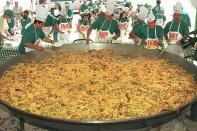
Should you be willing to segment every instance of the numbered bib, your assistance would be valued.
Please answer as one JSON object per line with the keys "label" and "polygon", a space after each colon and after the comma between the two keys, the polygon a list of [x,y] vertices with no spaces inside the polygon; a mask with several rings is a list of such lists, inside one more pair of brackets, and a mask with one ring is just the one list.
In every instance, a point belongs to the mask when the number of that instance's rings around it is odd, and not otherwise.
{"label": "numbered bib", "polygon": [[60,28],[63,32],[63,30],[67,30],[70,29],[70,25],[67,23],[62,23],[60,24]]}
{"label": "numbered bib", "polygon": [[121,29],[127,29],[128,27],[128,23],[126,21],[125,23],[121,23],[120,26]]}
{"label": "numbered bib", "polygon": [[163,19],[157,19],[156,21],[156,25],[163,26]]}
{"label": "numbered bib", "polygon": [[87,26],[81,25],[80,27],[81,31],[87,31],[89,28],[89,26]]}
{"label": "numbered bib", "polygon": [[169,40],[178,40],[178,32],[169,32]]}
{"label": "numbered bib", "polygon": [[152,49],[157,49],[159,45],[158,44],[158,40],[156,39],[148,39],[146,40],[147,44],[145,47],[145,48]]}
{"label": "numbered bib", "polygon": [[99,31],[99,38],[104,39],[108,36],[109,32],[107,31]]}

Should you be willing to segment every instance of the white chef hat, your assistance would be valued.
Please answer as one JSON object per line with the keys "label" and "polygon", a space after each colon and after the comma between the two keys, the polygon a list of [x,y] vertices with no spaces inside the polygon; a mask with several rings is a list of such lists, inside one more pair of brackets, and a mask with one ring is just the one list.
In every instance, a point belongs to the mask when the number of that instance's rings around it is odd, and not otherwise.
{"label": "white chef hat", "polygon": [[57,9],[55,9],[54,12],[54,16],[56,16],[60,15],[60,11]]}
{"label": "white chef hat", "polygon": [[155,17],[152,11],[151,10],[147,18],[147,21],[154,21],[155,19]]}
{"label": "white chef hat", "polygon": [[69,3],[67,2],[65,2],[65,6],[69,6]]}
{"label": "white chef hat", "polygon": [[64,9],[63,7],[60,11],[60,15],[66,15],[65,7]]}
{"label": "white chef hat", "polygon": [[181,2],[179,1],[177,1],[174,7],[174,13],[179,13],[180,15],[183,9],[183,6]]}
{"label": "white chef hat", "polygon": [[45,22],[47,18],[49,10],[48,8],[45,8],[40,5],[41,6],[37,6],[36,9],[37,10],[36,13],[36,20],[40,21]]}
{"label": "white chef hat", "polygon": [[91,12],[87,9],[85,9],[83,13],[83,14],[87,14]]}
{"label": "white chef hat", "polygon": [[142,6],[140,7],[140,11],[138,15],[138,19],[142,20],[143,22],[145,20],[148,15],[148,9],[146,7]]}
{"label": "white chef hat", "polygon": [[108,0],[106,3],[106,13],[111,14],[115,13],[114,12],[115,7],[114,4],[115,0]]}
{"label": "white chef hat", "polygon": [[123,6],[122,11],[127,12],[129,12],[129,8],[128,7],[124,7]]}
{"label": "white chef hat", "polygon": [[90,1],[86,1],[87,6],[89,3],[90,5]]}

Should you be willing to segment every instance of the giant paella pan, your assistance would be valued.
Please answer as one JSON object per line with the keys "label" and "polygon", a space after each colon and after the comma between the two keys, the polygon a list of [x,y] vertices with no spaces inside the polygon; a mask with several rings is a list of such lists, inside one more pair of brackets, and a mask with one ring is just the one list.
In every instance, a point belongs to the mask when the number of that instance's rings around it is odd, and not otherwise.
{"label": "giant paella pan", "polygon": [[[177,117],[183,113],[186,107],[197,101],[196,97],[197,91],[196,81],[197,79],[197,68],[192,64],[180,57],[169,53],[162,53],[158,50],[149,50],[139,46],[95,43],[90,45],[82,44],[73,44],[63,45],[62,47],[54,48],[40,52],[36,51],[22,55],[1,64],[0,73],[1,78],[0,81],[1,91],[0,103],[15,115],[27,122],[40,127],[54,129],[77,131],[81,130],[88,131],[106,130],[115,131],[127,130],[143,128],[150,128],[167,122]],[[24,70],[31,74],[36,74],[40,72],[40,78],[27,76]],[[163,79],[166,72],[162,75],[161,68],[156,69],[163,66],[162,70],[167,71],[169,76],[167,79]],[[169,83],[177,80],[179,85]],[[164,82],[167,87],[162,86],[160,82]],[[55,98],[61,98],[61,101],[56,101]],[[153,76],[158,73],[161,77]],[[53,74],[44,74],[48,71]],[[189,81],[185,86],[184,81]],[[178,88],[178,90],[172,89],[172,87]],[[98,80],[101,76],[103,81]],[[156,92],[154,96],[151,91]],[[171,82],[167,80],[172,78]],[[27,102],[31,97],[31,101]],[[75,73],[80,71],[80,74]],[[57,72],[56,68],[60,71]],[[47,80],[49,77],[52,79]],[[168,101],[162,101],[166,99]]]}

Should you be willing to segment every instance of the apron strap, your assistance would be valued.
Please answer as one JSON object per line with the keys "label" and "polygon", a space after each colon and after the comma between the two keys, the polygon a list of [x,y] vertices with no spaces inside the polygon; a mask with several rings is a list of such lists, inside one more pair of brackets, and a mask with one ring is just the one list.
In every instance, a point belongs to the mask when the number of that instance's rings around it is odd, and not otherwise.
{"label": "apron strap", "polygon": [[[101,31],[103,27],[106,21],[107,20],[105,20],[102,25],[101,27]],[[109,30],[111,26],[112,21],[111,21],[107,31],[109,31]]]}
{"label": "apron strap", "polygon": [[172,28],[173,20],[170,26],[169,31],[170,33],[171,30],[171,26]]}
{"label": "apron strap", "polygon": [[102,30],[102,29],[104,25],[106,20],[105,20],[102,25],[100,30]]}
{"label": "apron strap", "polygon": [[[155,39],[159,39],[157,37],[157,32],[156,34],[157,30],[155,25]],[[149,37],[149,28],[147,28],[147,40]]]}
{"label": "apron strap", "polygon": [[155,25],[155,38],[158,39],[157,36],[157,30]]}
{"label": "apron strap", "polygon": [[35,37],[37,41],[37,31],[34,25]]}
{"label": "apron strap", "polygon": [[[174,23],[173,20],[170,26],[169,31],[170,33],[172,25]],[[178,33],[180,29],[180,21],[178,27]]]}

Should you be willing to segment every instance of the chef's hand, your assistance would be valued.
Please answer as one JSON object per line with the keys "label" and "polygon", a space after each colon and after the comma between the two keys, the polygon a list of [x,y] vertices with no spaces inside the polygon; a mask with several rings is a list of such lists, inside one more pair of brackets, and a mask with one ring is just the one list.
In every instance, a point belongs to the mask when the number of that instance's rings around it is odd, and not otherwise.
{"label": "chef's hand", "polygon": [[86,34],[82,33],[83,38],[85,39],[85,35]]}
{"label": "chef's hand", "polygon": [[169,45],[170,44],[170,40],[168,38],[167,40],[167,44]]}
{"label": "chef's hand", "polygon": [[58,42],[57,40],[52,40],[52,44],[54,44]]}
{"label": "chef's hand", "polygon": [[51,36],[51,34],[49,34],[48,33],[47,38],[50,38]]}
{"label": "chef's hand", "polygon": [[43,51],[45,49],[43,47],[39,46],[38,45],[36,49],[39,51]]}
{"label": "chef's hand", "polygon": [[89,44],[90,39],[88,38],[90,37],[86,37],[85,40],[86,40],[86,44]]}
{"label": "chef's hand", "polygon": [[7,39],[10,41],[14,42],[15,40],[11,38],[12,39]]}
{"label": "chef's hand", "polygon": [[117,40],[118,36],[116,35],[111,39]]}
{"label": "chef's hand", "polygon": [[176,45],[180,45],[181,44],[179,40],[178,42],[177,40]]}
{"label": "chef's hand", "polygon": [[197,47],[197,41],[194,46],[196,49]]}
{"label": "chef's hand", "polygon": [[137,43],[139,42],[139,37],[134,37],[134,42]]}

